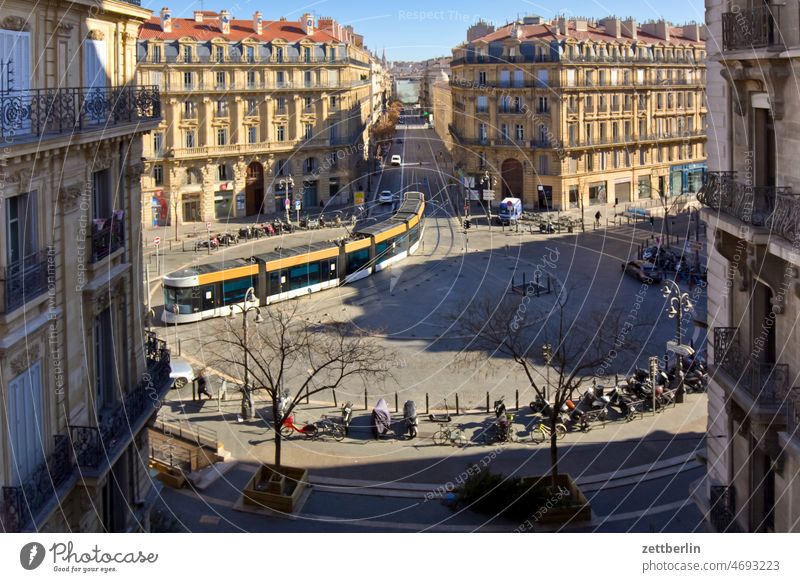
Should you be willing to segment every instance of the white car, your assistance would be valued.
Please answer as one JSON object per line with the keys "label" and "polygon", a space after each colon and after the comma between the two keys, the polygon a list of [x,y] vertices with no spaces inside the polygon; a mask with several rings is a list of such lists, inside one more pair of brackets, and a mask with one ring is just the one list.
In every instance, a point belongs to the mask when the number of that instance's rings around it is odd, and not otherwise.
{"label": "white car", "polygon": [[190,363],[185,360],[179,359],[171,359],[170,364],[171,369],[169,377],[173,380],[173,388],[181,388],[189,383],[194,381],[196,377],[193,369]]}
{"label": "white car", "polygon": [[400,166],[401,164],[401,156],[399,155],[393,155],[390,162],[392,166]]}
{"label": "white car", "polygon": [[379,193],[378,202],[382,204],[392,203],[394,198],[391,191],[386,190]]}

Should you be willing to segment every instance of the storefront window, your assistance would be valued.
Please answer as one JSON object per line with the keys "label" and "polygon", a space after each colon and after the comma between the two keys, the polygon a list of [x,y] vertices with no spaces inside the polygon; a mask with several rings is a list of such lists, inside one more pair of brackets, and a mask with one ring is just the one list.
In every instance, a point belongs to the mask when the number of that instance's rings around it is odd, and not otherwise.
{"label": "storefront window", "polygon": [[183,222],[198,222],[201,220],[200,213],[200,201],[199,196],[196,195],[192,196],[184,196],[183,207]]}
{"label": "storefront window", "polygon": [[214,201],[215,219],[226,219],[232,216],[232,212],[233,192],[219,191],[215,193]]}

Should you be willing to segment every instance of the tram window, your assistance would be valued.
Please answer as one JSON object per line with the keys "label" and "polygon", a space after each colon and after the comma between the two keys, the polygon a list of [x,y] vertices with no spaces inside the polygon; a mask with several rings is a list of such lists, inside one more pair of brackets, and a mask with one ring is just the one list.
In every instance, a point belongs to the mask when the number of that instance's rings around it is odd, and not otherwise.
{"label": "tram window", "polygon": [[225,305],[233,304],[243,301],[247,291],[253,284],[251,277],[245,277],[223,282],[223,300]]}
{"label": "tram window", "polygon": [[270,294],[276,295],[282,292],[285,281],[285,271],[273,271],[269,273],[270,279]]}
{"label": "tram window", "polygon": [[320,263],[318,262],[307,264],[308,274],[308,285],[320,284]]}
{"label": "tram window", "polygon": [[386,257],[386,254],[388,246],[388,242],[384,241],[375,245],[375,253],[376,261],[379,262],[383,261]]}
{"label": "tram window", "polygon": [[347,274],[355,273],[369,262],[369,248],[363,249],[347,253]]}
{"label": "tram window", "polygon": [[308,286],[308,264],[291,268],[289,272],[289,290],[295,290]]}
{"label": "tram window", "polygon": [[211,285],[206,285],[201,288],[202,304],[202,311],[214,310],[217,306],[217,299],[218,293],[217,284],[209,284]]}
{"label": "tram window", "polygon": [[416,243],[419,239],[419,226],[417,225],[410,230],[409,235],[410,244],[412,244]]}
{"label": "tram window", "polygon": [[165,309],[171,313],[175,313],[175,305],[177,304],[179,314],[190,314],[200,310],[200,296],[196,291],[197,288],[177,288],[165,287]]}
{"label": "tram window", "polygon": [[325,272],[323,274],[323,279],[326,280],[337,279],[337,259],[331,259],[322,263]]}

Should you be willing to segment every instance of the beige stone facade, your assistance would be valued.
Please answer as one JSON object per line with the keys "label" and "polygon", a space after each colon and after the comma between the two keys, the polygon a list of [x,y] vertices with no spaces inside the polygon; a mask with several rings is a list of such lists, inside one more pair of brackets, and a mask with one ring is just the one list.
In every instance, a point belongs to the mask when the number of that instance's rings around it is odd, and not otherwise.
{"label": "beige stone facade", "polygon": [[169,352],[145,333],[141,281],[140,224],[142,135],[157,125],[161,107],[156,90],[133,85],[138,29],[151,15],[135,3],[79,0],[33,4],[22,0],[5,1],[0,19],[0,61],[3,67],[0,103],[0,343],[0,531],[120,531],[148,529],[148,513],[156,492],[149,479],[147,433],[142,429],[154,412],[167,381]]}
{"label": "beige stone facade", "polygon": [[590,209],[646,205],[700,189],[705,168],[706,114],[704,98],[705,70],[704,28],[693,24],[678,28],[662,21],[638,25],[635,20],[604,19],[599,22],[577,19],[546,21],[539,17],[527,17],[454,48],[451,70],[453,121],[450,131],[455,145],[456,168],[470,189],[482,190],[487,172],[498,199],[502,196],[520,197],[527,209]]}
{"label": "beige stone facade", "polygon": [[[324,204],[341,205],[352,201],[352,192],[361,187],[356,178],[369,146],[367,128],[380,112],[385,96],[377,61],[361,44],[360,37],[331,19],[305,15],[300,21],[264,20],[258,11],[248,20],[230,19],[228,12],[196,12],[194,18],[172,18],[167,8],[141,28],[138,47],[139,83],[159,85],[163,99],[163,120],[144,145],[145,171],[142,182],[142,217],[146,228],[195,222],[219,221],[283,211],[285,200],[300,200],[304,211],[320,210]],[[290,176],[294,187],[287,193]]]}
{"label": "beige stone facade", "polygon": [[778,6],[756,3],[742,7],[715,0],[706,3],[709,34],[718,41],[709,53],[709,179],[700,196],[703,217],[708,224],[709,251],[708,323],[713,341],[709,351],[713,371],[708,391],[707,476],[695,496],[714,530],[800,532],[800,484],[796,478],[800,467],[800,401],[797,378],[800,367],[800,277],[800,202],[796,193],[800,185],[800,144],[795,129],[800,118],[800,97],[790,74],[798,58],[792,54],[800,45],[800,29],[790,16],[798,10],[797,0]]}

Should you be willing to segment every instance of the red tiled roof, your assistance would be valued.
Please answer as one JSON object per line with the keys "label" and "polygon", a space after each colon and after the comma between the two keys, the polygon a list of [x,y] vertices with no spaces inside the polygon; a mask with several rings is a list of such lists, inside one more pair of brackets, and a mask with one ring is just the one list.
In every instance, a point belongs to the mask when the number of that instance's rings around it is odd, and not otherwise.
{"label": "red tiled roof", "polygon": [[[541,24],[517,25],[521,32],[520,40],[543,39],[562,40],[568,38],[579,40],[591,40],[605,42],[632,42],[632,38],[624,37],[616,38],[611,34],[607,34],[602,26],[587,26],[587,31],[576,31],[573,20],[568,23],[568,36],[558,34],[556,25]],[[503,40],[511,37],[514,24],[509,24],[499,29],[472,41],[473,43],[479,41],[490,42]],[[696,41],[683,36],[683,30],[679,27],[670,27],[670,44],[705,45],[703,41]],[[657,44],[665,41],[658,37],[644,32],[639,28],[637,32],[637,41],[652,44]]]}
{"label": "red tiled roof", "polygon": [[172,18],[172,31],[168,33],[162,30],[160,16],[154,16],[140,28],[139,40],[159,39],[164,40],[174,40],[184,37],[190,37],[201,42],[219,38],[234,42],[252,38],[266,42],[279,38],[284,39],[288,42],[294,42],[305,38],[317,42],[338,42],[335,38],[325,31],[316,29],[312,35],[307,35],[302,23],[298,21],[263,21],[261,35],[256,34],[252,20],[237,19],[231,20],[230,34],[222,34],[217,18],[197,22],[193,19],[187,18]]}

